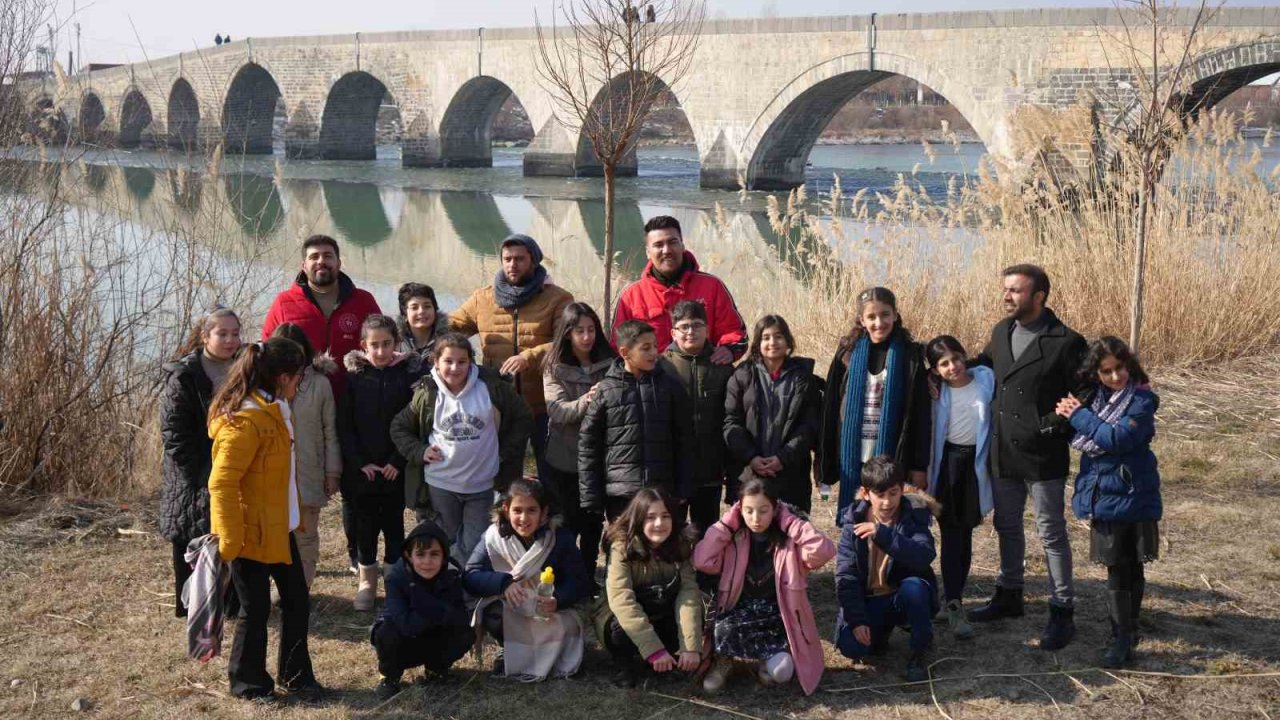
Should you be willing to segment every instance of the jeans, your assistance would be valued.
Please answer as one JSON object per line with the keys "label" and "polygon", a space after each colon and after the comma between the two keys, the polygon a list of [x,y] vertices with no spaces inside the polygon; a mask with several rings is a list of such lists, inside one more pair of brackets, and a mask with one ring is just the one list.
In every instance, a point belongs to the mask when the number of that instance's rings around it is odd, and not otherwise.
{"label": "jeans", "polygon": [[378,561],[377,555],[378,539],[381,534],[384,541],[384,562],[389,565],[397,561],[400,557],[405,534],[403,524],[403,493],[398,493],[391,495],[379,494],[358,496],[353,499],[355,514],[355,529],[358,560],[361,565],[368,566],[376,565]]}
{"label": "jeans", "polygon": [[892,594],[865,598],[865,609],[867,623],[871,631],[871,645],[864,645],[855,638],[852,625],[844,624],[837,630],[836,647],[845,656],[852,659],[859,659],[869,655],[873,646],[881,645],[887,641],[895,626],[909,624],[911,636],[909,645],[912,652],[916,653],[926,651],[933,640],[932,605],[933,589],[922,578],[912,577],[904,580],[897,592]]}
{"label": "jeans", "polygon": [[431,485],[429,489],[432,504],[438,515],[438,523],[453,545],[452,556],[465,566],[473,550],[490,524],[490,516],[494,502],[494,494],[492,489],[470,494],[457,493],[439,488]]}
{"label": "jeans", "polygon": [[271,609],[270,584],[274,580],[280,597],[281,632],[277,660],[277,674],[283,687],[294,689],[315,683],[307,642],[309,619],[309,595],[296,542],[291,532],[290,541],[291,563],[267,564],[244,558],[237,558],[231,562],[231,577],[244,609],[244,615],[237,626],[228,665],[231,695],[242,698],[271,696],[275,682],[266,670],[267,626]]}
{"label": "jeans", "polygon": [[1023,589],[1024,582],[1026,542],[1023,524],[1023,515],[1028,495],[1031,499],[1037,533],[1043,545],[1050,584],[1050,603],[1062,607],[1073,608],[1072,557],[1065,515],[1065,483],[1064,479],[1035,481],[997,477],[993,479],[994,524],[999,540],[1000,568],[996,584],[1005,589]]}
{"label": "jeans", "polygon": [[399,680],[406,669],[422,666],[434,673],[441,674],[462,658],[472,646],[475,640],[475,632],[468,626],[446,626],[430,628],[418,636],[405,636],[394,623],[383,621],[375,626],[371,640],[376,652],[379,674],[390,680]]}

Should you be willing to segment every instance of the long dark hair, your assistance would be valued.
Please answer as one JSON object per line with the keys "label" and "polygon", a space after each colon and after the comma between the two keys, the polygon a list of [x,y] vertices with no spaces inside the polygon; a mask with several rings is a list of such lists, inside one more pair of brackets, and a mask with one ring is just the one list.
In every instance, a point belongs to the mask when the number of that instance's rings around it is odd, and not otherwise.
{"label": "long dark hair", "polygon": [[[683,517],[674,512],[675,504],[670,494],[661,486],[642,488],[633,498],[621,515],[608,529],[605,540],[608,545],[622,543],[628,560],[645,561],[651,557],[668,562],[681,562],[688,559],[691,551],[691,544]],[[644,522],[651,507],[658,502],[662,502],[671,515],[672,521],[671,533],[661,545],[653,549],[644,534]]]}
{"label": "long dark hair", "polygon": [[242,326],[242,322],[236,313],[231,308],[223,307],[217,307],[193,324],[191,332],[180,347],[176,357],[180,358],[198,349],[202,349],[204,345],[204,336],[212,330],[219,319],[232,318],[236,320],[237,324]]}
{"label": "long dark hair", "polygon": [[616,357],[617,354],[611,346],[599,316],[590,305],[582,302],[573,302],[565,307],[555,325],[552,350],[545,355],[543,365],[544,371],[553,371],[558,365],[576,362],[572,344],[572,330],[582,318],[587,317],[592,320],[596,328],[596,340],[590,352],[590,358],[593,363]]}
{"label": "long dark hair", "polygon": [[794,355],[797,349],[796,342],[787,322],[781,315],[770,314],[758,319],[753,328],[749,356],[752,361],[762,361],[761,347],[763,332],[771,328],[777,328],[783,335],[788,345],[788,357]]}
{"label": "long dark hair", "polygon": [[303,349],[305,360],[308,365],[312,362],[316,353],[304,331],[299,325],[292,323],[282,323],[272,332],[271,337],[274,338],[278,337],[291,340],[296,343]]}
{"label": "long dark hair", "polygon": [[1150,381],[1138,358],[1124,341],[1114,336],[1105,336],[1090,343],[1086,357],[1078,372],[1077,379],[1081,387],[1095,387],[1099,382],[1097,374],[1101,364],[1107,357],[1114,357],[1128,368],[1130,383],[1137,385],[1148,385]]}
{"label": "long dark hair", "polygon": [[494,508],[495,521],[502,537],[509,537],[516,532],[510,522],[509,515],[509,507],[514,497],[525,496],[533,498],[543,511],[543,526],[550,516],[550,497],[544,485],[538,481],[519,478],[512,481],[507,490],[501,496]]}
{"label": "long dark hair", "polygon": [[226,380],[211,402],[208,418],[210,422],[219,417],[230,418],[238,411],[246,398],[256,391],[262,391],[274,396],[277,392],[277,381],[281,375],[295,375],[301,372],[307,365],[302,347],[291,340],[281,337],[273,337],[264,342],[248,344],[230,369]]}
{"label": "long dark hair", "polygon": [[[738,495],[740,500],[748,496],[763,495],[770,501],[774,508],[774,512],[771,523],[764,533],[769,543],[770,552],[775,552],[784,546],[788,536],[781,528],[779,519],[781,504],[776,490],[764,478],[754,475],[741,486]],[[741,526],[746,527],[744,518]]]}
{"label": "long dark hair", "polygon": [[904,319],[898,306],[895,294],[888,288],[877,286],[866,289],[857,295],[857,310],[851,330],[840,341],[838,346],[840,354],[852,350],[865,331],[860,322],[861,315],[867,304],[874,302],[881,302],[890,306],[897,316],[893,333],[900,334],[903,339],[909,343],[912,339],[911,334],[904,324]]}

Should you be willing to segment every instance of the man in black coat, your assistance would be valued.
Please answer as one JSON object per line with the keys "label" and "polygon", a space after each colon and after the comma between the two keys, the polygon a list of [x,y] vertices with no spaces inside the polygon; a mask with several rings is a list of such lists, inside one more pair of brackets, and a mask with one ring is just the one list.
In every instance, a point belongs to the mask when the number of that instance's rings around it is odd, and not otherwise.
{"label": "man in black coat", "polygon": [[1062,323],[1046,305],[1051,282],[1043,269],[1034,265],[1015,265],[1003,271],[1003,304],[1008,317],[997,324],[978,362],[992,367],[997,381],[992,408],[991,468],[994,485],[994,525],[999,539],[1000,567],[995,594],[989,602],[968,614],[971,621],[980,622],[1023,615],[1025,540],[1023,518],[1027,497],[1031,498],[1037,531],[1043,544],[1050,583],[1050,618],[1039,642],[1042,649],[1059,650],[1074,638],[1072,560],[1065,515],[1065,480],[1069,473],[1069,445],[1073,432],[1069,424],[1055,413],[1056,402],[1077,389],[1076,374],[1087,351],[1085,339]]}

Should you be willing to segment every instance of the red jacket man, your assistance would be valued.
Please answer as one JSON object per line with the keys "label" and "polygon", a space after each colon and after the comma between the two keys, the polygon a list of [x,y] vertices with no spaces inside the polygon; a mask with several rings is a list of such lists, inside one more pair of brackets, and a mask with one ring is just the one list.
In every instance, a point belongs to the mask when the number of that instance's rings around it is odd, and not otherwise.
{"label": "red jacket man", "polygon": [[280,324],[292,323],[300,326],[317,353],[328,352],[337,362],[338,370],[328,375],[336,397],[345,388],[345,370],[341,361],[348,352],[359,348],[360,330],[366,317],[380,312],[380,306],[369,292],[356,288],[352,280],[342,272],[338,245],[335,239],[322,235],[313,235],[304,242],[302,268],[291,287],[277,295],[265,319],[262,336],[265,341]]}
{"label": "red jacket man", "polygon": [[673,341],[670,311],[682,300],[695,300],[705,305],[708,319],[708,341],[717,347],[709,360],[717,364],[729,364],[744,354],[747,344],[747,334],[745,324],[727,287],[715,276],[700,271],[695,256],[684,249],[680,226],[674,217],[657,215],[645,224],[647,264],[641,277],[622,291],[613,318],[613,333],[624,322],[635,319],[645,321],[655,328],[660,353]]}

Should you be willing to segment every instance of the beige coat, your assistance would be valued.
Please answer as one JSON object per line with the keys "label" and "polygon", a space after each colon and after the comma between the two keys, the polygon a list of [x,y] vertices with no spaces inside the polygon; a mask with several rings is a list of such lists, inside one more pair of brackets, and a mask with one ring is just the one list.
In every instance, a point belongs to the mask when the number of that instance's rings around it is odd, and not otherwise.
{"label": "beige coat", "polygon": [[291,405],[295,437],[296,474],[300,504],[315,507],[324,506],[329,501],[324,489],[325,476],[340,476],[342,471],[341,451],[336,424],[336,407],[331,385],[326,376],[336,369],[336,363],[326,354],[316,354],[311,367],[307,367]]}

